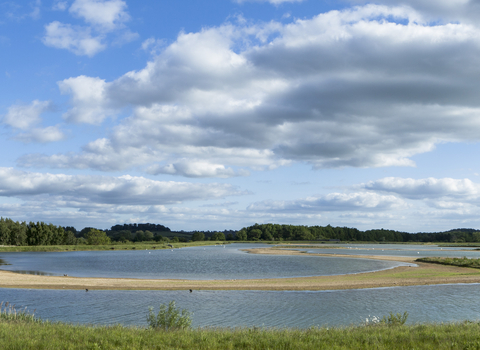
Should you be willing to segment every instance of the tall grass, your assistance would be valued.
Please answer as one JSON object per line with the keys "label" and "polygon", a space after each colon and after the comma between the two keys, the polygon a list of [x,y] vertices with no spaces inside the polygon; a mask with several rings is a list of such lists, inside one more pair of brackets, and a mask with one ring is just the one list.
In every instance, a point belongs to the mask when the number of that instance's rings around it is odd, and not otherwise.
{"label": "tall grass", "polygon": [[27,323],[38,322],[43,322],[39,319],[34,316],[35,309],[33,313],[28,312],[26,307],[23,309],[17,310],[15,306],[11,303],[2,301],[0,304],[0,322],[23,322]]}

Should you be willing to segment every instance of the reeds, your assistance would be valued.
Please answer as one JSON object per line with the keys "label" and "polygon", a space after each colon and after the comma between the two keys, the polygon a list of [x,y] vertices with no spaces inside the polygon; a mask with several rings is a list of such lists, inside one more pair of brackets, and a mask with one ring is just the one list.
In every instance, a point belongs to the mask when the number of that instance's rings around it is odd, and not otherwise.
{"label": "reeds", "polygon": [[0,322],[10,322],[14,321],[29,322],[41,322],[41,320],[35,317],[34,312],[37,310],[35,309],[33,313],[28,312],[26,306],[24,309],[18,310],[16,309],[15,305],[8,302],[3,302],[3,300],[0,304]]}

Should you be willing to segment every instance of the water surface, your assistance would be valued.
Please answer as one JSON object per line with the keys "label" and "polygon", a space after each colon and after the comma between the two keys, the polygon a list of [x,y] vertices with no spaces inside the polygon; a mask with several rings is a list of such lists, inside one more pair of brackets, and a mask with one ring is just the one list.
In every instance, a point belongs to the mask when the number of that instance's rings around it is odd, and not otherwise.
{"label": "water surface", "polygon": [[225,279],[246,279],[299,277],[356,273],[375,271],[391,268],[402,265],[409,265],[400,262],[363,259],[304,256],[292,256],[249,254],[240,249],[270,246],[263,244],[232,244],[223,246],[191,247],[168,250],[146,250],[80,251],[58,252],[32,252],[0,253],[0,258],[11,265],[2,265],[1,269],[18,272],[30,272],[35,271],[36,274],[50,274],[62,276],[66,274],[77,277],[97,277],[159,279],[195,279],[202,280]]}
{"label": "water surface", "polygon": [[480,293],[480,283],[468,285],[445,285],[400,287],[354,290],[324,291],[192,291],[124,291],[40,290],[10,289],[0,289],[0,301],[9,301],[16,304],[19,308],[27,306],[31,310],[36,309],[36,315],[44,319],[77,323],[108,324],[117,324],[145,326],[149,306],[155,307],[157,312],[160,304],[175,300],[178,306],[193,312],[193,327],[209,326],[236,327],[240,326],[289,327],[307,328],[311,326],[326,326],[360,324],[368,317],[386,315],[390,312],[409,313],[408,322],[450,322],[467,320],[478,321],[480,313],[480,303],[477,298]]}

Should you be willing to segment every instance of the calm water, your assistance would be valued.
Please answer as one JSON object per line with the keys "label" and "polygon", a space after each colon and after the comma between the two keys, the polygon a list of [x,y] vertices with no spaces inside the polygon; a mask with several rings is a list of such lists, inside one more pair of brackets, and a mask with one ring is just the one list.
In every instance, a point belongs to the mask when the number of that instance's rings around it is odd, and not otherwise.
{"label": "calm water", "polygon": [[[305,328],[314,325],[341,325],[360,324],[369,316],[381,316],[393,312],[409,312],[409,322],[444,322],[480,319],[479,284],[460,285],[421,286],[339,291],[195,291],[191,294],[187,291],[100,291],[0,289],[0,301],[7,301],[16,304],[18,308],[27,307],[31,310],[36,309],[36,315],[41,318],[76,323],[146,325],[146,314],[150,305],[158,308],[159,304],[175,300],[178,306],[193,312],[193,326],[252,326]],[[12,265],[1,265],[2,269],[61,275],[66,273],[72,276],[156,278],[218,279],[263,278],[338,274],[370,271],[397,266],[396,263],[370,260],[329,257],[291,256],[265,256],[245,253],[238,249],[265,246],[255,245],[232,244],[225,247],[195,247],[171,250],[44,253],[0,253],[0,259]],[[300,249],[318,253],[341,254],[369,254],[405,256],[458,256],[478,257],[480,252],[455,248],[439,248],[431,246],[393,245],[350,245],[340,249]]]}
{"label": "calm water", "polygon": [[430,245],[417,245],[383,244],[360,244],[354,245],[350,244],[346,245],[346,244],[331,246],[336,249],[327,249],[319,246],[319,248],[298,248],[294,250],[306,251],[310,253],[325,254],[365,255],[388,256],[421,257],[457,257],[480,258],[480,251],[475,250],[475,248],[441,247]]}
{"label": "calm water", "polygon": [[84,277],[150,278],[155,279],[228,279],[278,278],[302,276],[330,275],[365,272],[386,269],[405,264],[394,262],[363,259],[359,259],[301,256],[286,256],[250,254],[239,250],[256,247],[264,247],[268,245],[238,244],[232,244],[224,246],[192,247],[169,250],[89,251],[67,252],[37,252],[15,253],[0,253],[0,258],[11,265],[1,265],[2,269],[11,271],[59,275],[68,274],[69,276]]}
{"label": "calm water", "polygon": [[20,307],[26,306],[32,310],[36,308],[36,315],[45,319],[58,320],[75,323],[146,325],[146,315],[149,306],[154,306],[157,312],[159,304],[175,300],[178,306],[193,312],[193,326],[226,326],[230,327],[243,326],[287,327],[307,328],[313,325],[340,325],[361,324],[369,315],[381,316],[393,312],[409,312],[408,322],[441,322],[470,320],[475,321],[480,319],[480,304],[478,300],[480,285],[451,285],[400,287],[360,290],[302,292],[286,291],[195,291],[191,293],[184,291],[96,291],[0,289],[0,299],[15,303]]}

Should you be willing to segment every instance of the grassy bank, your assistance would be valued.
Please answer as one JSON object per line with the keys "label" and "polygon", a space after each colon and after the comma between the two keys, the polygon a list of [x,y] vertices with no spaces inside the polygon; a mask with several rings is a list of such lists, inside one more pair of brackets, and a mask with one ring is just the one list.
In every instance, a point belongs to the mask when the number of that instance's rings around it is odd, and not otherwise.
{"label": "grassy bank", "polygon": [[39,323],[24,321],[1,321],[0,326],[0,348],[5,349],[423,349],[480,349],[480,323],[467,322],[451,324],[408,325],[398,326],[379,325],[336,328],[282,329],[245,328],[233,329],[193,329],[163,332],[144,328],[136,328],[119,326],[101,327],[72,325],[60,323]]}
{"label": "grassy bank", "polygon": [[461,267],[480,268],[480,259],[469,258],[463,257],[464,258],[434,257],[427,257],[423,258],[420,258],[415,261],[422,262],[433,263],[437,264],[455,266]]}
{"label": "grassy bank", "polygon": [[122,243],[113,243],[106,245],[69,245],[35,246],[0,246],[0,252],[48,252],[71,251],[82,251],[105,250],[140,250],[167,249],[171,249],[170,244],[175,248],[179,248],[195,246],[199,246],[221,244],[229,244],[226,242],[198,241],[185,243],[182,242],[178,243],[152,242],[130,243],[126,244]]}

